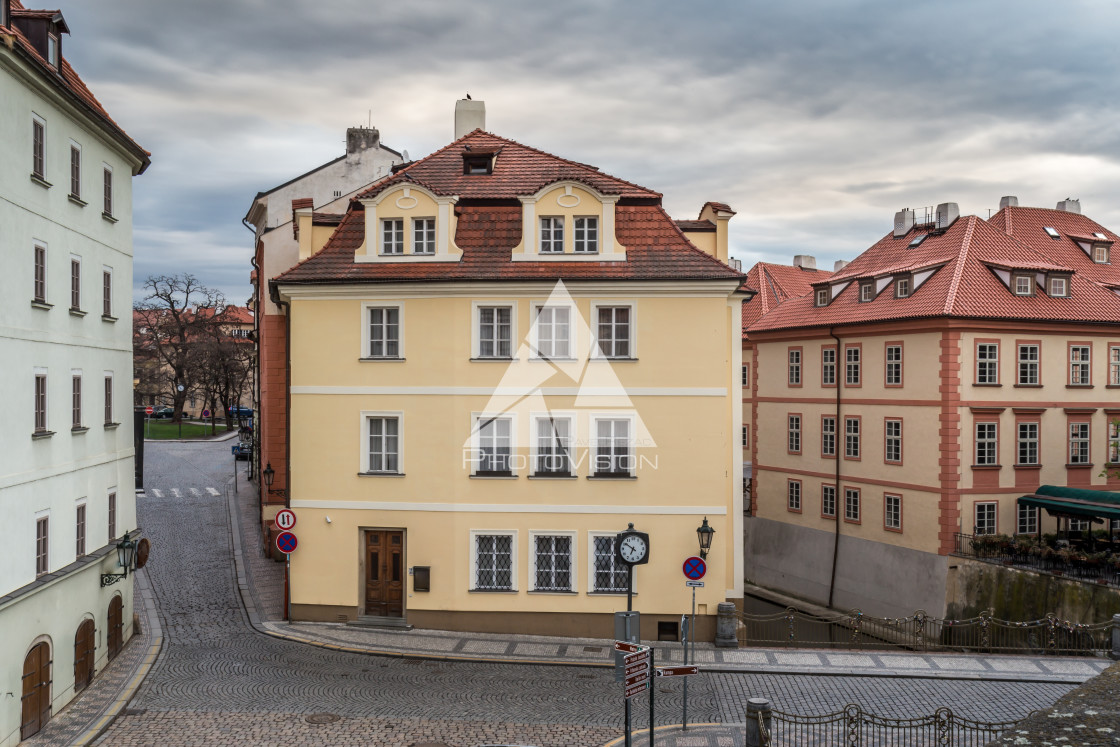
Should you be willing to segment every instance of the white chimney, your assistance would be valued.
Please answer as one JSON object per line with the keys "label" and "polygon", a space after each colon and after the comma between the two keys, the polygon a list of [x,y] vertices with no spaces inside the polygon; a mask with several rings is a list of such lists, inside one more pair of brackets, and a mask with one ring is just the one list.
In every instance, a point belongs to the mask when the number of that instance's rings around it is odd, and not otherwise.
{"label": "white chimney", "polygon": [[483,101],[467,99],[462,99],[457,101],[455,106],[454,139],[458,139],[476,129],[485,129],[485,106]]}
{"label": "white chimney", "polygon": [[937,205],[935,213],[935,225],[936,229],[941,230],[946,229],[954,223],[960,216],[958,203],[948,202]]}
{"label": "white chimney", "polygon": [[1000,199],[999,206],[1001,210],[1008,207],[1019,207],[1019,202],[1017,196],[1005,196]]}
{"label": "white chimney", "polygon": [[795,255],[793,259],[793,266],[808,269],[816,269],[816,257],[809,255]]}
{"label": "white chimney", "polygon": [[913,227],[915,223],[915,215],[913,210],[909,209],[904,209],[899,211],[895,214],[893,236],[898,237],[906,235]]}
{"label": "white chimney", "polygon": [[1081,213],[1080,201],[1077,199],[1067,198],[1066,200],[1060,201],[1056,204],[1056,209],[1067,212],[1079,214]]}
{"label": "white chimney", "polygon": [[835,260],[833,272],[839,272],[845,268],[850,262],[846,260]]}

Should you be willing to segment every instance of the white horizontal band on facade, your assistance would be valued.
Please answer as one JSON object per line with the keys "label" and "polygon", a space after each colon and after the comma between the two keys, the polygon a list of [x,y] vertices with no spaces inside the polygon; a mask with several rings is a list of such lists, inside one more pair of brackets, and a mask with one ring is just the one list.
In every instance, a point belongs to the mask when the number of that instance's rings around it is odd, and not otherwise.
{"label": "white horizontal band on facade", "polygon": [[521,513],[655,515],[726,515],[728,509],[724,506],[691,506],[571,505],[563,506],[544,504],[472,504],[438,503],[388,502],[294,499],[290,501],[291,508],[308,508],[338,510],[366,510],[471,513]]}
{"label": "white horizontal band on facade", "polygon": [[289,388],[293,395],[305,394],[314,395],[388,395],[459,396],[524,397],[532,395],[553,396],[579,396],[624,398],[637,396],[658,397],[728,397],[728,389],[720,387],[622,387],[515,387],[511,386],[491,387],[465,387],[413,386],[391,387],[361,386],[293,386]]}

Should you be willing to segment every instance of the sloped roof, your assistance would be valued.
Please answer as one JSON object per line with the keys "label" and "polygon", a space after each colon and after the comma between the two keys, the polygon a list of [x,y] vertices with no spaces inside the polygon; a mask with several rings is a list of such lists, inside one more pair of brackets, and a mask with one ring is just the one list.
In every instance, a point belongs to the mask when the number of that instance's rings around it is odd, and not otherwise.
{"label": "sloped roof", "polygon": [[[1071,268],[1077,273],[1097,281],[1112,285],[1120,285],[1120,255],[1116,251],[1116,244],[1120,242],[1120,236],[1097,223],[1085,215],[1052,209],[1024,207],[1009,207],[1001,210],[989,219],[991,223],[1052,261]],[[1107,237],[1104,241],[1113,242],[1111,264],[1097,264],[1075,243],[1074,236],[1089,241],[1096,241],[1095,233],[1100,233]],[[1044,232],[1044,227],[1052,227],[1061,234],[1060,239],[1052,239]]]}
{"label": "sloped roof", "polygon": [[[19,28],[0,26],[0,46],[10,41],[13,49],[17,50],[50,81],[54,83],[66,94],[70,95],[93,114],[95,119],[100,119],[109,131],[120,139],[127,149],[132,151],[141,162],[137,173],[143,173],[150,164],[150,153],[137,144],[111,117],[85,84],[64,56],[57,71],[42,57]],[[38,11],[26,9],[19,0],[10,0],[13,16],[52,18],[60,11]]]}
{"label": "sloped roof", "polygon": [[757,294],[750,300],[744,302],[742,308],[744,336],[747,337],[747,328],[761,317],[783,302],[812,292],[812,284],[830,279],[833,274],[827,271],[801,267],[758,262],[748,272],[743,286]]}
{"label": "sloped roof", "polygon": [[[930,234],[919,246],[910,248],[910,241],[927,229],[917,228],[898,238],[889,233],[830,279],[833,285],[842,280],[850,283],[826,307],[816,307],[812,294],[782,304],[753,323],[750,331],[841,325],[865,322],[936,317],[950,317],[1040,321],[1060,321],[1116,324],[1120,318],[1120,297],[1082,270],[1072,252],[1084,253],[1072,243],[1059,256],[1052,252],[1045,253],[1002,231],[1000,221],[987,222],[975,216],[964,216],[940,235]],[[994,274],[993,267],[1073,271],[1069,298],[1054,298],[1040,292],[1032,296],[1017,296]],[[907,298],[896,298],[890,285],[869,302],[859,302],[859,280],[884,277],[937,266],[936,271]],[[1037,232],[1051,242],[1040,228]]]}

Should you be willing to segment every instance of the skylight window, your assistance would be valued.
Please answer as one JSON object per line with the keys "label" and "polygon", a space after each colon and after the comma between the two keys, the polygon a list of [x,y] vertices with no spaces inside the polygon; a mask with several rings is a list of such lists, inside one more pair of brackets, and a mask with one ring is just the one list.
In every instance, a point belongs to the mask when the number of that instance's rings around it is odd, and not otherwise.
{"label": "skylight window", "polygon": [[915,248],[919,246],[928,236],[928,234],[920,234],[913,239],[908,243],[908,248]]}
{"label": "skylight window", "polygon": [[1060,239],[1060,233],[1055,229],[1051,227],[1044,227],[1044,230],[1050,238],[1055,239]]}
{"label": "skylight window", "polygon": [[1095,232],[1093,237],[1103,240],[1107,240],[1107,236],[1104,234],[1099,232]]}

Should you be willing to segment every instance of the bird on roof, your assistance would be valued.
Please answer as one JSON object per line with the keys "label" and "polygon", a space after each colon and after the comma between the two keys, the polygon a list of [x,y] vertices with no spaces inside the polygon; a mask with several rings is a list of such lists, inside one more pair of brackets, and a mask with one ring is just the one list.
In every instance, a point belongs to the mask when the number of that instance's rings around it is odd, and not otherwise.
{"label": "bird on roof", "polygon": [[466,100],[472,100],[471,96],[468,91],[466,94]]}

